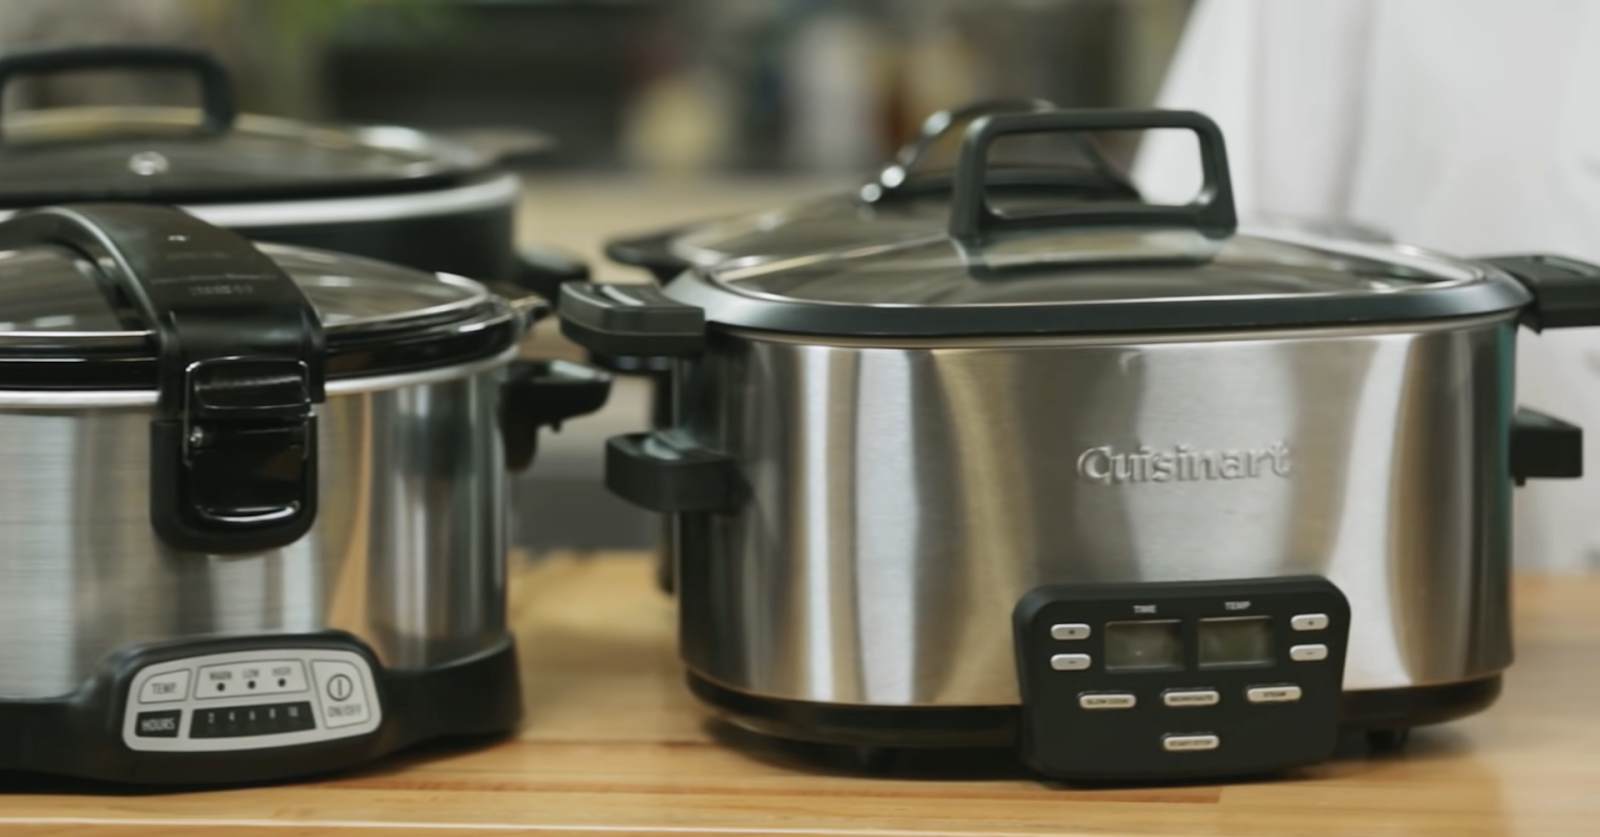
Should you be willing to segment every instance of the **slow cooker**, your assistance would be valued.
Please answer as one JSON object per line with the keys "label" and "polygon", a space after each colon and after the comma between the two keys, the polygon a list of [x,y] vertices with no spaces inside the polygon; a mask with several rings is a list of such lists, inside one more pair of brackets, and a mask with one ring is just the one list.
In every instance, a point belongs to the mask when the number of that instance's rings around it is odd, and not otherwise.
{"label": "slow cooker", "polygon": [[477,282],[325,251],[252,243],[175,209],[143,204],[86,204],[24,211],[0,224],[0,536],[0,713],[0,768],[140,783],[208,783],[279,779],[346,767],[430,738],[506,732],[521,715],[517,659],[506,625],[506,471],[531,459],[538,428],[600,407],[610,384],[605,374],[563,362],[513,361],[517,339],[547,307],[536,295],[501,297]]}
{"label": "slow cooker", "polygon": [[[1547,255],[1465,260],[1403,246],[1236,228],[1224,139],[1202,114],[1160,111],[1040,111],[983,116],[965,130],[943,230],[779,258],[692,266],[663,287],[566,284],[560,305],[565,333],[600,353],[675,357],[671,426],[608,441],[606,485],[636,505],[671,515],[683,657],[693,693],[738,724],[771,735],[863,747],[1014,746],[1039,773],[1063,779],[1170,779],[1263,772],[1327,759],[1341,731],[1364,730],[1397,743],[1409,727],[1457,718],[1490,705],[1511,662],[1509,583],[1512,484],[1528,478],[1578,476],[1582,433],[1570,424],[1513,407],[1516,330],[1600,324],[1600,268]],[[1198,136],[1205,185],[1190,205],[1166,206],[1115,200],[1045,202],[989,189],[987,150],[1006,135],[1176,128]]]}
{"label": "slow cooker", "polygon": [[481,280],[516,281],[536,291],[552,292],[559,282],[588,275],[586,265],[560,250],[540,245],[516,252],[514,221],[520,179],[502,164],[506,157],[539,153],[551,144],[543,135],[481,132],[449,136],[396,126],[330,126],[238,112],[227,70],[209,53],[175,47],[135,45],[98,45],[55,48],[0,56],[0,92],[26,78],[81,71],[172,72],[193,76],[200,92],[199,109],[143,106],[80,106],[11,111],[0,116],[0,211],[80,201],[145,201],[179,205],[211,223],[240,231],[254,239],[338,250],[432,271],[444,271]]}

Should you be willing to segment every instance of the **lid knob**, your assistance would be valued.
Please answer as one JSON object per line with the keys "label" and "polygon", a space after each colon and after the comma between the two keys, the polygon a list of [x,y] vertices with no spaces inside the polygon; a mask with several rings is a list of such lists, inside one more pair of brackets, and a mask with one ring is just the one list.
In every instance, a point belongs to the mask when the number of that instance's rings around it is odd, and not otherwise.
{"label": "lid knob", "polygon": [[200,81],[203,130],[218,132],[229,131],[238,115],[227,70],[216,58],[202,51],[173,47],[137,45],[108,45],[45,49],[0,57],[0,94],[9,82],[19,76],[114,68],[186,71],[193,73]]}
{"label": "lid knob", "polygon": [[157,414],[151,425],[150,505],[153,528],[174,549],[216,553],[256,551],[281,547],[301,537],[312,525],[317,510],[316,403],[323,401],[325,342],[318,314],[290,277],[243,238],[174,209],[141,204],[88,204],[27,210],[0,224],[0,250],[50,244],[73,250],[99,266],[104,291],[115,309],[132,311],[130,319],[154,332],[159,363]]}

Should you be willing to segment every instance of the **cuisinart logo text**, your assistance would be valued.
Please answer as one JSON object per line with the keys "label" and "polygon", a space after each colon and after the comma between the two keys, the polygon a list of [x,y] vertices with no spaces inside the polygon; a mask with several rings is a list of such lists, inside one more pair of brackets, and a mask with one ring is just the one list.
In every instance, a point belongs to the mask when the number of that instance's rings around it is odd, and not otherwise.
{"label": "cuisinart logo text", "polygon": [[1268,447],[1258,449],[1198,450],[1182,444],[1162,449],[1141,446],[1136,450],[1120,451],[1109,445],[1090,448],[1077,457],[1077,471],[1084,480],[1104,485],[1130,483],[1252,479],[1271,476],[1288,477],[1291,471],[1291,455],[1287,443],[1279,442]]}

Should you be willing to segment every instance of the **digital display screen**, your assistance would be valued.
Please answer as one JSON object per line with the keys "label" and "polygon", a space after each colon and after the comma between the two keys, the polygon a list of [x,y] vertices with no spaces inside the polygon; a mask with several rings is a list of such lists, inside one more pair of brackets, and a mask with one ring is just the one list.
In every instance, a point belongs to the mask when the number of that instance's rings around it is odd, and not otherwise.
{"label": "digital display screen", "polygon": [[1176,620],[1108,622],[1105,627],[1105,667],[1107,671],[1174,670],[1183,668],[1183,649],[1180,622]]}
{"label": "digital display screen", "polygon": [[1199,663],[1201,667],[1212,667],[1266,665],[1274,662],[1270,616],[1201,619],[1199,623]]}

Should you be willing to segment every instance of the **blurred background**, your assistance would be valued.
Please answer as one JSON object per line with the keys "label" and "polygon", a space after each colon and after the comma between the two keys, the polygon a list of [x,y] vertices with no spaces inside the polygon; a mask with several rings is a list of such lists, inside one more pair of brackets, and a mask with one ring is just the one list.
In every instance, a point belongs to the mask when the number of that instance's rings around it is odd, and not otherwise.
{"label": "blurred background", "polygon": [[[525,164],[519,235],[527,242],[555,242],[589,259],[599,279],[643,282],[645,275],[604,262],[599,251],[605,238],[851,188],[909,137],[928,113],[982,97],[1040,97],[1064,106],[1138,106],[1152,103],[1189,11],[1191,0],[116,0],[5,0],[0,5],[0,49],[100,43],[175,44],[208,48],[232,69],[241,110],[320,122],[396,123],[432,129],[531,128],[556,139],[555,151]],[[649,384],[622,380],[606,410],[544,440],[537,463],[517,484],[518,543],[532,550],[642,547],[654,542],[655,520],[605,494],[599,479],[604,438],[648,426]],[[20,82],[4,91],[7,110],[87,104],[193,102],[195,92],[184,77],[125,73],[76,73]],[[545,322],[525,348],[529,354],[579,356]],[[1126,163],[1133,147],[1107,149]]]}

